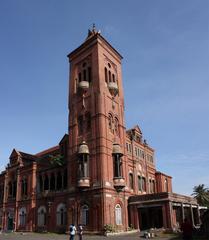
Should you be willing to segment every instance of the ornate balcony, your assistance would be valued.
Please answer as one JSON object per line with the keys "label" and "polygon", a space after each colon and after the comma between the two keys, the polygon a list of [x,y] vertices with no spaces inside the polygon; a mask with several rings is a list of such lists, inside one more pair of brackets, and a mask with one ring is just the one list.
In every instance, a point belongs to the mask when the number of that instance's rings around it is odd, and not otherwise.
{"label": "ornate balcony", "polygon": [[125,186],[125,181],[123,177],[114,177],[113,180],[114,188],[118,191],[122,191]]}
{"label": "ornate balcony", "polygon": [[90,186],[90,179],[87,177],[83,177],[79,179],[78,178],[77,186],[80,188],[89,188]]}
{"label": "ornate balcony", "polygon": [[115,97],[118,93],[118,86],[116,82],[109,82],[108,84],[108,88],[112,96]]}
{"label": "ornate balcony", "polygon": [[87,81],[82,81],[78,83],[78,87],[84,91],[88,90],[89,86],[89,82]]}

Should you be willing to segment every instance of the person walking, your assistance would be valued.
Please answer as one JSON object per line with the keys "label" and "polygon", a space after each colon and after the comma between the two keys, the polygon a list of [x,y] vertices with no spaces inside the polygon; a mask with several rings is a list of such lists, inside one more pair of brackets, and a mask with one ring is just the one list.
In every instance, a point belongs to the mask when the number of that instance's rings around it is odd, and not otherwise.
{"label": "person walking", "polygon": [[69,227],[70,240],[74,240],[75,235],[76,231],[76,228],[74,224],[72,223]]}
{"label": "person walking", "polygon": [[78,232],[79,240],[80,240],[84,239],[82,238],[83,232],[83,227],[80,223],[78,226]]}

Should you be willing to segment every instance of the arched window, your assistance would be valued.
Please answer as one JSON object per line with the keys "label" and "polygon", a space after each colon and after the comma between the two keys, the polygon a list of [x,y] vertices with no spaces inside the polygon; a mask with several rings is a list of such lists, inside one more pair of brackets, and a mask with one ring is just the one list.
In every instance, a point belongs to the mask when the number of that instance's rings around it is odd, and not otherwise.
{"label": "arched window", "polygon": [[116,135],[119,135],[119,122],[117,118],[116,117],[114,121],[115,131]]}
{"label": "arched window", "polygon": [[116,75],[112,74],[112,81],[115,82],[115,76]]}
{"label": "arched window", "polygon": [[155,182],[156,181],[152,180],[152,192],[155,193]]}
{"label": "arched window", "polygon": [[133,189],[134,185],[133,174],[131,173],[129,173],[129,185],[130,189]]}
{"label": "arched window", "polygon": [[90,84],[91,81],[91,77],[92,79],[91,74],[91,67],[88,67],[88,81]]}
{"label": "arched window", "polygon": [[55,190],[55,177],[54,173],[51,174],[50,183],[50,190],[53,190],[51,191]]}
{"label": "arched window", "polygon": [[7,192],[9,192],[9,196],[12,196],[12,184],[13,183],[9,182],[8,187],[9,191]]}
{"label": "arched window", "polygon": [[49,190],[49,180],[48,175],[45,175],[44,182],[44,190]]}
{"label": "arched window", "polygon": [[109,71],[108,75],[109,73],[109,82],[113,81],[111,79],[111,72]]}
{"label": "arched window", "polygon": [[150,178],[149,181],[149,193],[152,193],[152,182]]}
{"label": "arched window", "polygon": [[108,123],[109,129],[112,133],[113,131],[113,119],[112,114],[109,113],[108,116]]}
{"label": "arched window", "polygon": [[141,176],[138,176],[138,190],[141,191],[142,191],[142,180]]}
{"label": "arched window", "polygon": [[56,220],[57,225],[66,225],[67,221],[66,206],[66,205],[62,203],[58,205],[57,208],[57,213],[56,211],[57,217],[57,222]]}
{"label": "arched window", "polygon": [[38,226],[45,226],[46,224],[46,210],[45,206],[40,206],[38,209]]}
{"label": "arched window", "polygon": [[105,80],[106,84],[108,81],[108,77],[107,68],[105,66]]}
{"label": "arched window", "polygon": [[79,73],[79,82],[83,81],[82,80],[81,73]]}
{"label": "arched window", "polygon": [[39,175],[39,190],[38,188],[39,192],[41,192],[43,191],[43,180],[42,175]]}
{"label": "arched window", "polygon": [[12,192],[12,197],[15,198],[16,198],[17,182],[18,181],[14,181],[12,184],[13,191]]}
{"label": "arched window", "polygon": [[87,81],[86,72],[86,70],[83,70],[83,80],[86,81]]}
{"label": "arched window", "polygon": [[142,177],[142,191],[145,192],[146,192],[146,178],[144,177]]}
{"label": "arched window", "polygon": [[23,207],[19,210],[19,226],[25,226],[26,224],[26,209],[27,208]]}
{"label": "arched window", "polygon": [[62,176],[61,172],[58,172],[57,175],[57,190],[61,190],[62,188]]}
{"label": "arched window", "polygon": [[116,225],[122,225],[122,212],[121,207],[118,203],[115,207],[115,219]]}
{"label": "arched window", "polygon": [[81,208],[81,224],[85,226],[88,225],[89,221],[89,207],[87,205],[83,205]]}
{"label": "arched window", "polygon": [[27,196],[28,192],[27,189],[28,187],[27,180],[28,179],[24,178],[23,179],[21,182],[21,191],[22,197],[23,197]]}

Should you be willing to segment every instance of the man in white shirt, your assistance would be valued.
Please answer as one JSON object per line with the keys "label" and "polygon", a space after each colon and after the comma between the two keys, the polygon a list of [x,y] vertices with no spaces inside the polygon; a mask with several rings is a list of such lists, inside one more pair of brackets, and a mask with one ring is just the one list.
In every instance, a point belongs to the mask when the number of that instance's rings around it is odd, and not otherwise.
{"label": "man in white shirt", "polygon": [[75,235],[76,231],[76,228],[74,224],[72,224],[69,226],[70,240],[74,240]]}

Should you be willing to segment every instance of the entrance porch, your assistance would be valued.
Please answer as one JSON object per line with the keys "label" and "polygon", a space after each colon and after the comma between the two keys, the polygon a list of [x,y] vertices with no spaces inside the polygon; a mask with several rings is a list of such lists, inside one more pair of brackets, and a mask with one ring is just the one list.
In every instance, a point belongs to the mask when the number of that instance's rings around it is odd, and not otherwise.
{"label": "entrance porch", "polygon": [[138,229],[143,230],[153,228],[157,228],[178,229],[182,223],[185,218],[189,219],[194,226],[200,224],[199,206],[194,198],[173,193],[164,192],[162,193],[140,195],[134,196],[129,198],[129,224]]}

